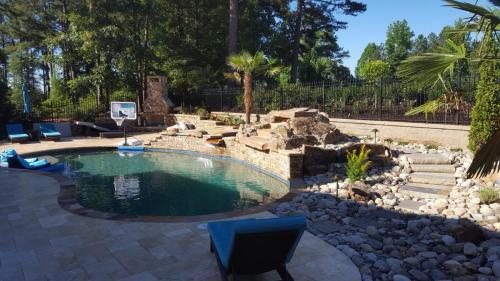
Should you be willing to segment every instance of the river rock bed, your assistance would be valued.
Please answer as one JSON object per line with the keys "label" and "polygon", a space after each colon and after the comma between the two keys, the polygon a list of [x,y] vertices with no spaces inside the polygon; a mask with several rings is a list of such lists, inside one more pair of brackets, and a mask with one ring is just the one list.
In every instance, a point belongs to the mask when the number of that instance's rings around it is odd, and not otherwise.
{"label": "river rock bed", "polygon": [[[374,199],[364,202],[355,201],[348,199],[349,180],[345,178],[344,164],[332,164],[328,173],[305,178],[307,188],[290,201],[279,204],[273,211],[277,216],[304,215],[308,218],[308,230],[343,252],[359,267],[363,281],[378,280],[450,280],[463,281],[470,280],[487,281],[500,280],[500,203],[481,204],[479,197],[480,188],[486,186],[500,188],[500,182],[480,182],[475,180],[465,179],[465,172],[473,159],[470,153],[455,151],[445,148],[431,149],[423,145],[402,145],[392,144],[393,165],[382,167],[374,167],[369,170],[365,181]],[[456,185],[452,189],[447,199],[431,199],[419,200],[426,205],[422,205],[417,212],[409,213],[397,209],[401,200],[416,199],[397,192],[399,187],[406,183],[411,172],[411,166],[404,153],[409,151],[427,154],[435,153],[450,158],[455,168]]]}

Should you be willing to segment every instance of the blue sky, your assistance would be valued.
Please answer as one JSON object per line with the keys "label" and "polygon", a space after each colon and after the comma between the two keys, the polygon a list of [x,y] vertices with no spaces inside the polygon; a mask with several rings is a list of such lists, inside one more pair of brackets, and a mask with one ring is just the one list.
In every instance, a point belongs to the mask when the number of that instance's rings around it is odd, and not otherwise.
{"label": "blue sky", "polygon": [[[426,35],[432,32],[439,33],[443,26],[447,25],[451,25],[460,17],[465,17],[468,15],[450,7],[443,7],[443,2],[440,0],[357,0],[367,4],[367,10],[363,13],[355,17],[349,16],[338,16],[338,18],[348,22],[348,26],[346,30],[337,31],[337,34],[340,46],[349,51],[350,58],[344,60],[344,64],[353,72],[356,64],[364,48],[369,42],[382,43],[385,41],[387,28],[393,21],[406,19],[410,27],[416,36],[421,33]],[[485,0],[480,0],[477,4],[488,6],[489,3]],[[472,0],[464,0],[471,3],[476,3]]]}

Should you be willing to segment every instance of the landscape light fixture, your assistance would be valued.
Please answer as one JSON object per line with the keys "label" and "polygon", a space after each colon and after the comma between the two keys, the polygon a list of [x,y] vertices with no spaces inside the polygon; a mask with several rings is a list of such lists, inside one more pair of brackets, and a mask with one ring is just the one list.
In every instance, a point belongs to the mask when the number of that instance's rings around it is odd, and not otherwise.
{"label": "landscape light fixture", "polygon": [[374,142],[376,145],[377,142],[377,138],[376,140],[377,136],[377,132],[379,132],[378,129],[374,128],[375,129],[372,129],[373,134],[374,132]]}

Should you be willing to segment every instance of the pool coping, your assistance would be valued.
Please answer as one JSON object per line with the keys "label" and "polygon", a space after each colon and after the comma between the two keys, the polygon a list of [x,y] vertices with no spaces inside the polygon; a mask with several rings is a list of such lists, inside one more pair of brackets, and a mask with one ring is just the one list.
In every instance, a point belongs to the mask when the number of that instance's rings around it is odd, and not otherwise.
{"label": "pool coping", "polygon": [[[160,152],[199,155],[218,159],[222,159],[236,162],[257,170],[285,183],[289,186],[289,191],[282,197],[270,203],[244,209],[212,214],[191,216],[139,216],[100,211],[82,206],[76,199],[76,187],[73,181],[69,178],[59,174],[34,170],[18,169],[14,169],[19,171],[46,176],[58,181],[60,188],[57,200],[61,208],[71,213],[78,215],[92,218],[133,222],[197,222],[226,219],[253,214],[265,211],[269,211],[281,203],[291,201],[303,189],[295,186],[301,186],[301,183],[296,183],[287,180],[271,172],[265,170],[252,163],[247,162],[247,161],[229,156],[212,155],[207,153],[185,150],[165,148],[156,148],[152,149],[146,148],[145,152]],[[46,154],[67,152],[116,150],[117,146],[98,146],[94,147],[84,147],[52,149],[22,154],[25,156],[41,156]]]}

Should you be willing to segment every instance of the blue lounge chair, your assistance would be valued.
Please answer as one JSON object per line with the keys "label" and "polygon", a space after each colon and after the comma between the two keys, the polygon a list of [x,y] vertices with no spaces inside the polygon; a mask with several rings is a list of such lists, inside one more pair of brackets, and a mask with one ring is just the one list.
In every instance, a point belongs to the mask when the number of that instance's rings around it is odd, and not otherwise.
{"label": "blue lounge chair", "polygon": [[1,159],[2,157],[2,162],[6,161],[8,165],[9,168],[13,168],[30,169],[30,170],[43,168],[52,165],[45,159],[35,160],[31,159],[29,160],[25,159],[18,155],[16,151],[13,149],[6,149],[2,154]]}
{"label": "blue lounge chair", "polygon": [[5,149],[0,156],[0,167],[14,168],[23,169],[36,170],[48,172],[56,172],[64,170],[65,167],[63,163],[52,164],[45,159],[33,158],[24,158],[18,155],[14,149]]}
{"label": "blue lounge chair", "polygon": [[223,280],[227,281],[230,274],[235,275],[250,275],[264,273],[269,271],[276,270],[284,281],[293,281],[292,277],[286,269],[286,264],[290,261],[302,235],[307,225],[304,217],[299,216],[297,217],[290,217],[266,219],[256,219],[229,221],[209,222],[207,228],[210,235],[210,248],[211,252],[215,252],[220,272]]}
{"label": "blue lounge chair", "polygon": [[23,126],[19,123],[12,123],[6,125],[6,128],[9,139],[12,143],[17,142],[23,142],[29,140],[29,135],[24,131]]}
{"label": "blue lounge chair", "polygon": [[41,134],[45,139],[54,140],[59,140],[61,136],[61,133],[57,131],[53,123],[41,123],[39,126]]}

